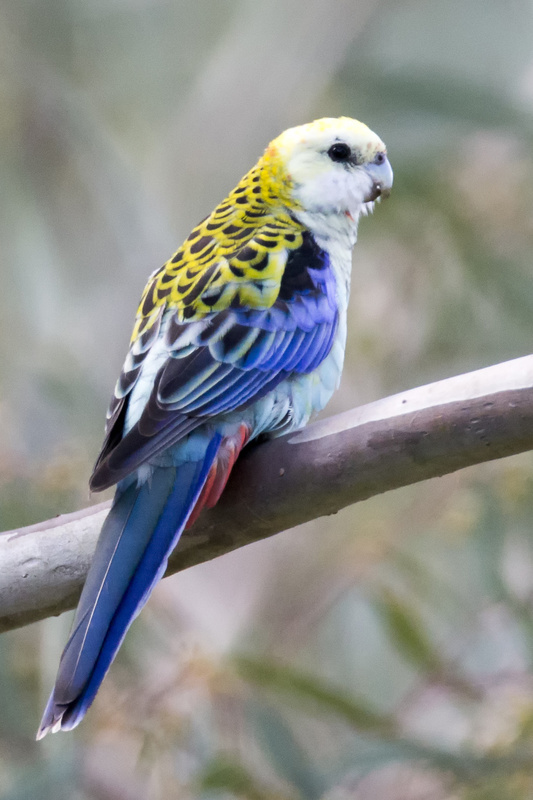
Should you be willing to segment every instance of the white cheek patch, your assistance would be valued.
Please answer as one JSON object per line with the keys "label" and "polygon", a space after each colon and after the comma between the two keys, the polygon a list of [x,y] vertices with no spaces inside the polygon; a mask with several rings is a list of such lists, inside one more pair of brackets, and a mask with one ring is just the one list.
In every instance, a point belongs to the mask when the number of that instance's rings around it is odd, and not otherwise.
{"label": "white cheek patch", "polygon": [[343,168],[339,168],[334,170],[330,170],[307,180],[299,185],[295,192],[297,198],[308,212],[328,214],[350,212],[354,217],[359,214],[364,203],[364,197],[370,192],[372,185],[372,179],[363,170],[349,171]]}

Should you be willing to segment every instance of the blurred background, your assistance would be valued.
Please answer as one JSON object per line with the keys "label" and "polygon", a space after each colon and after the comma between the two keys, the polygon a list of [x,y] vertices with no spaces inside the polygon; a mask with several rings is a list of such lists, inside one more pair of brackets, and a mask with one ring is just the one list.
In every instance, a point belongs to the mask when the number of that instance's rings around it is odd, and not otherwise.
{"label": "blurred background", "polygon": [[[355,255],[347,363],[341,389],[327,411],[333,413],[397,391],[531,352],[533,309],[533,5],[531,0],[283,0],[45,0],[3,0],[0,6],[0,531],[88,505],[87,480],[100,445],[106,407],[129,340],[135,309],[146,278],[254,163],[270,139],[286,127],[322,116],[350,115],[362,119],[385,139],[395,172],[394,194],[362,223]],[[533,458],[527,454],[384,495],[169,579],[161,584],[130,633],[90,713],[77,731],[35,743],[34,736],[71,621],[67,615],[0,636],[0,797],[4,799],[133,800],[243,798],[258,800],[516,800],[533,797]]]}

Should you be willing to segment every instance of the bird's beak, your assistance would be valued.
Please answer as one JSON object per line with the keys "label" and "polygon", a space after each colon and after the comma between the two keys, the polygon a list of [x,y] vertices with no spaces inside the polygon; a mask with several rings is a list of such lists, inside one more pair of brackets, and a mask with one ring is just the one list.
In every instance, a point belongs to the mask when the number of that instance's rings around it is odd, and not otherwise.
{"label": "bird's beak", "polygon": [[393,172],[390,163],[387,158],[380,164],[373,163],[365,165],[364,169],[368,174],[372,181],[371,187],[364,199],[365,202],[371,202],[380,197],[389,197],[393,182]]}

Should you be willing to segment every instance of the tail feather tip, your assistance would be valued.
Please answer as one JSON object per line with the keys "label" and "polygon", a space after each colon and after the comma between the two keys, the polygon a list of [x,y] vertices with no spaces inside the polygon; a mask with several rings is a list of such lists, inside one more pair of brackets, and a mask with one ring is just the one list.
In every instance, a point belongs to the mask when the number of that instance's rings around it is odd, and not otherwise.
{"label": "tail feather tip", "polygon": [[68,712],[70,706],[55,704],[51,698],[42,718],[39,728],[36,735],[36,740],[38,741],[44,738],[47,734],[70,730],[76,726],[81,721],[81,717],[69,718]]}

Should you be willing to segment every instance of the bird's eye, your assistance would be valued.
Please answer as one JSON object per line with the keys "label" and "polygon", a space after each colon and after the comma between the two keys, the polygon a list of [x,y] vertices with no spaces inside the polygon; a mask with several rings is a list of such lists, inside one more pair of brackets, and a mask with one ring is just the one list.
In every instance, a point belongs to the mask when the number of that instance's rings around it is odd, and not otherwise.
{"label": "bird's eye", "polygon": [[331,146],[327,152],[332,161],[337,162],[344,162],[351,158],[352,153],[351,149],[346,143],[342,142],[336,142]]}
{"label": "bird's eye", "polygon": [[384,163],[386,159],[386,155],[382,152],[378,152],[375,157],[374,159],[374,163],[378,165],[380,165]]}

